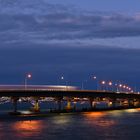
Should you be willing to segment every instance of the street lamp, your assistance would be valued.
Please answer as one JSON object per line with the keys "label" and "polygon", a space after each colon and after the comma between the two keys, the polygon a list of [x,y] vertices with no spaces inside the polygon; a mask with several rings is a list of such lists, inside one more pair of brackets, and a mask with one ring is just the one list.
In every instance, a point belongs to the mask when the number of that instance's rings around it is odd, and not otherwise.
{"label": "street lamp", "polygon": [[57,85],[58,85],[62,84],[61,79],[63,81],[64,80],[64,76],[60,76],[62,77],[58,77],[57,80]]}
{"label": "street lamp", "polygon": [[103,85],[102,90],[104,90],[104,85],[107,83],[105,81],[101,81],[101,85]]}
{"label": "street lamp", "polygon": [[64,78],[65,77],[61,76],[61,80],[64,80]]}
{"label": "street lamp", "polygon": [[115,85],[113,86],[115,86],[114,90],[117,92],[119,92],[118,86],[119,86],[116,82]]}
{"label": "street lamp", "polygon": [[103,81],[100,83],[104,85],[105,83],[105,81]]}
{"label": "street lamp", "polygon": [[92,79],[95,80],[96,80],[96,90],[98,90],[98,81],[96,76],[93,76]]}
{"label": "street lamp", "polygon": [[126,92],[126,87],[128,86],[124,85],[123,86],[123,91]]}
{"label": "street lamp", "polygon": [[112,86],[112,82],[109,82],[108,85],[111,86]]}
{"label": "street lamp", "polygon": [[97,79],[97,77],[95,76],[93,76],[93,79]]}
{"label": "street lamp", "polygon": [[27,80],[32,78],[32,76],[29,72],[27,75],[26,73],[25,80],[25,89],[27,89]]}
{"label": "street lamp", "polygon": [[112,92],[112,87],[113,83],[111,81],[107,84],[110,86],[109,91],[111,89]]}
{"label": "street lamp", "polygon": [[122,84],[120,84],[119,87],[122,87]]}
{"label": "street lamp", "polygon": [[122,90],[122,86],[124,85],[120,84],[119,85],[119,92],[123,91]]}
{"label": "street lamp", "polygon": [[123,86],[124,90],[126,87],[124,84]]}
{"label": "street lamp", "polygon": [[[68,88],[68,81],[66,80],[64,81],[65,83],[66,91]],[[61,80],[64,80],[64,76],[61,76]],[[65,77],[65,79],[66,79],[66,78]]]}

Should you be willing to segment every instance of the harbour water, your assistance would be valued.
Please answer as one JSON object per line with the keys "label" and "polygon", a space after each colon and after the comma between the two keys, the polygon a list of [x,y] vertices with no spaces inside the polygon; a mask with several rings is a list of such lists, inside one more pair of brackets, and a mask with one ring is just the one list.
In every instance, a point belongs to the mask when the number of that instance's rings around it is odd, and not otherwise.
{"label": "harbour water", "polygon": [[6,118],[7,115],[5,113],[5,117],[0,119],[0,140],[16,140],[14,139],[21,140],[25,139],[28,140],[82,140],[89,140],[93,139],[100,140],[115,140],[113,139],[120,140],[139,140],[140,138],[140,132],[139,134],[140,126],[140,109],[128,109],[124,110],[109,111],[99,112],[90,112],[77,114],[73,113],[64,114],[64,113],[46,117],[27,118],[21,117],[14,118],[9,119],[9,117]]}

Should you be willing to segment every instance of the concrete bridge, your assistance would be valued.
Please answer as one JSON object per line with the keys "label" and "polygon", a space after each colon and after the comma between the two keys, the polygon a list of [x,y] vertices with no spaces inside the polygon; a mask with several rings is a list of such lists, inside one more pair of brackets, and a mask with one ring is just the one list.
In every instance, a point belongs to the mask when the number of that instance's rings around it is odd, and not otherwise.
{"label": "concrete bridge", "polygon": [[127,103],[127,108],[131,107],[140,107],[140,94],[130,93],[122,93],[105,91],[87,90],[68,90],[67,88],[62,90],[44,89],[35,89],[32,88],[28,89],[0,89],[0,97],[10,97],[12,100],[14,107],[14,113],[17,113],[17,103],[20,97],[32,97],[36,102],[33,108],[34,113],[35,112],[39,112],[40,111],[39,102],[38,102],[40,98],[47,97],[51,97],[55,98],[58,103],[58,109],[60,112],[61,108],[61,103],[64,98],[67,99],[67,104],[66,109],[68,110],[75,109],[75,106],[73,109],[71,106],[71,102],[78,98],[87,98],[90,104],[90,108],[91,110],[96,108],[96,101],[107,101],[110,108],[116,108],[116,104],[119,104],[120,107],[125,107]]}
{"label": "concrete bridge", "polygon": [[106,98],[104,97],[115,98],[135,98],[140,99],[140,94],[124,92],[116,92],[93,90],[56,90],[40,89],[4,89],[0,90],[0,97],[33,97],[31,96],[38,97],[64,97],[64,96],[68,97],[72,97],[87,98],[94,98],[99,97]]}

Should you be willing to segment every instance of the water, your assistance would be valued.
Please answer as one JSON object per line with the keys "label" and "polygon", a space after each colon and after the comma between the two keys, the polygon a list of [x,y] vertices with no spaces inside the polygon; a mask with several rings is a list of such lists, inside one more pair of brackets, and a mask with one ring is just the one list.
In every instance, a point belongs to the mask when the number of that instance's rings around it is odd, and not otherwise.
{"label": "water", "polygon": [[52,116],[50,116],[42,118],[27,118],[29,119],[23,118],[10,119],[2,118],[0,120],[0,140],[16,140],[14,139],[21,140],[25,139],[28,140],[82,140],[115,140],[113,139],[120,140],[139,140],[140,138],[140,132],[139,134],[140,126],[140,109],[129,109],[125,110],[117,111],[97,112],[93,112],[77,114],[71,114],[73,113],[65,114],[60,114]]}

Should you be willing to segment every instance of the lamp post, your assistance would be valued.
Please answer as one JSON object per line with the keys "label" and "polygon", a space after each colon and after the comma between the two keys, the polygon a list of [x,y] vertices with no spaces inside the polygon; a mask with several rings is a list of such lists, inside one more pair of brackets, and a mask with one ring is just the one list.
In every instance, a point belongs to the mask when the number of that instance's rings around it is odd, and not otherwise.
{"label": "lamp post", "polygon": [[97,78],[98,77],[94,76],[91,78],[96,81],[96,90],[98,90],[98,83]]}
{"label": "lamp post", "polygon": [[119,84],[117,83],[115,83],[114,88],[114,92],[115,90],[118,94],[119,90]]}
{"label": "lamp post", "polygon": [[66,81],[64,81],[66,90],[68,90],[68,81],[63,78],[65,77],[63,76],[61,76],[61,80],[64,80]]}
{"label": "lamp post", "polygon": [[63,81],[64,80],[64,76],[60,76],[62,77],[58,77],[57,80],[57,85],[58,85],[62,84],[61,79]]}
{"label": "lamp post", "polygon": [[85,84],[87,81],[88,80],[83,80],[85,81],[82,81],[81,89],[84,90],[85,86]]}
{"label": "lamp post", "polygon": [[84,82],[82,82],[81,90],[82,89],[83,91],[84,87]]}
{"label": "lamp post", "polygon": [[25,80],[25,84],[24,82],[25,86],[25,89],[27,89],[27,80],[32,78],[32,76],[29,72],[27,75],[26,73]]}
{"label": "lamp post", "polygon": [[108,89],[112,91],[113,90],[112,87],[113,83],[110,81],[108,84],[110,88]]}
{"label": "lamp post", "polygon": [[123,92],[126,92],[126,85],[123,85]]}
{"label": "lamp post", "polygon": [[102,88],[101,88],[104,92],[104,87],[106,83],[106,81],[101,81]]}
{"label": "lamp post", "polygon": [[120,84],[119,85],[119,92],[123,91],[122,90],[122,86],[124,85]]}

